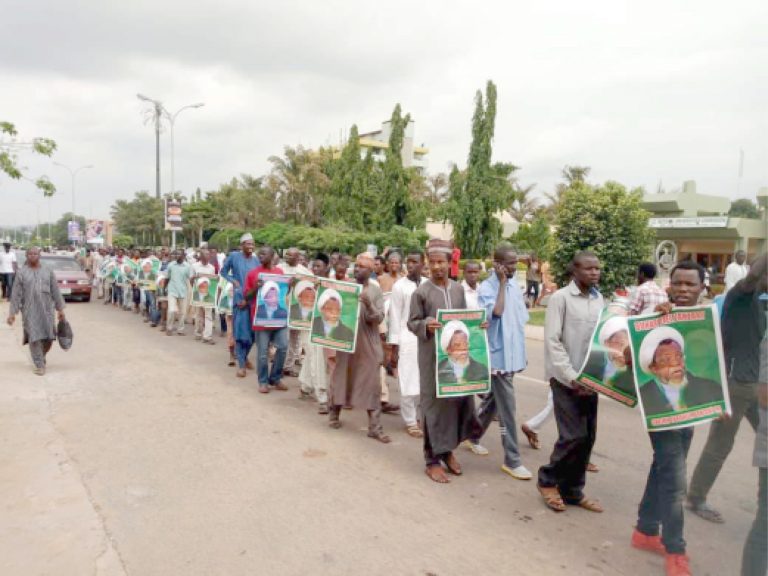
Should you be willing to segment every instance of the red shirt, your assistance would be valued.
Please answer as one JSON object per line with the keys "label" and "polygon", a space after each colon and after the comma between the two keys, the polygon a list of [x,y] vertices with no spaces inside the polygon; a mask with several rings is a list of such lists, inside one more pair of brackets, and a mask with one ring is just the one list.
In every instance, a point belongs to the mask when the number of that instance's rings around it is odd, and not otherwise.
{"label": "red shirt", "polygon": [[[259,274],[263,273],[268,274],[285,274],[280,267],[266,268],[262,266],[259,266],[251,270],[246,277],[243,293],[246,294],[256,287],[258,280]],[[268,330],[270,328],[260,327],[253,327],[253,320],[255,315],[257,298],[255,296],[249,303],[251,315],[251,324],[254,331]]]}
{"label": "red shirt", "polygon": [[461,251],[459,247],[455,247],[452,252],[451,266],[450,273],[453,278],[458,277],[459,273],[459,265],[461,257]]}

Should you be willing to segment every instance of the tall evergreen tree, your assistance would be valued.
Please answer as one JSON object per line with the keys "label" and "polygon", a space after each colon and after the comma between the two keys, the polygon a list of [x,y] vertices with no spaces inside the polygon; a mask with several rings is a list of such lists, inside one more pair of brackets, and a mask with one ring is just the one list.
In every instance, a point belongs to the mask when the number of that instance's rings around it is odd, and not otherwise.
{"label": "tall evergreen tree", "polygon": [[495,214],[509,206],[514,194],[508,178],[517,167],[510,164],[500,163],[492,164],[492,144],[495,128],[497,92],[494,83],[489,80],[486,87],[485,99],[481,91],[477,92],[472,123],[472,138],[466,171],[460,172],[455,166],[451,174],[447,218],[453,226],[454,239],[467,258],[481,258],[490,254],[502,235],[502,227]]}
{"label": "tall evergreen tree", "polygon": [[381,179],[381,190],[379,196],[379,209],[378,214],[380,218],[377,228],[384,231],[394,225],[402,226],[406,224],[411,204],[409,193],[410,173],[403,167],[402,154],[403,143],[406,129],[411,119],[409,114],[403,116],[400,104],[396,104],[390,120],[391,131],[383,165]]}

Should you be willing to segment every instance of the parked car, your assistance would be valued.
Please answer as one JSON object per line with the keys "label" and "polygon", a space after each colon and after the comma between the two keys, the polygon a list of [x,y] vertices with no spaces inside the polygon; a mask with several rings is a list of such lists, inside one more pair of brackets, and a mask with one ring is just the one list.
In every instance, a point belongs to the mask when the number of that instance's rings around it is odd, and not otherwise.
{"label": "parked car", "polygon": [[86,302],[90,301],[92,288],[90,280],[86,272],[82,270],[81,266],[73,256],[41,254],[41,263],[46,266],[52,267],[54,271],[60,292],[65,299],[79,298]]}

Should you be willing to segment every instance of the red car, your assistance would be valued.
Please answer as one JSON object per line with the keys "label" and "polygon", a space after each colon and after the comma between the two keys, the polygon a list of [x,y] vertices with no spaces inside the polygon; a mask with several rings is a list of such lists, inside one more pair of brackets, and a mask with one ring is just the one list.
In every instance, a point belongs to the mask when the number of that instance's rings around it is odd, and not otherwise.
{"label": "red car", "polygon": [[87,273],[83,270],[75,258],[71,256],[65,256],[41,254],[41,263],[46,266],[53,268],[60,291],[64,299],[68,299],[79,298],[87,302],[91,300],[91,295],[92,285]]}

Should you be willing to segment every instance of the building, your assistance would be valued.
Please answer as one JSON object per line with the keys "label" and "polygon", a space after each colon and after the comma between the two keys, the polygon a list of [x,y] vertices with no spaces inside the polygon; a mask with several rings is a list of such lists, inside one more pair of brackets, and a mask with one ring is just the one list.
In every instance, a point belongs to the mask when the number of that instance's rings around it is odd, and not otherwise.
{"label": "building", "polygon": [[642,206],[653,214],[648,223],[656,232],[658,245],[664,243],[676,253],[676,260],[692,259],[706,266],[716,265],[721,274],[737,250],[745,250],[750,260],[765,250],[768,227],[766,204],[768,200],[768,189],[763,188],[758,195],[758,201],[762,208],[762,219],[735,218],[727,216],[732,202],[724,197],[699,194],[694,181],[685,181],[681,191],[657,194],[644,194]]}
{"label": "building", "polygon": [[[405,130],[401,154],[404,168],[413,167],[422,175],[426,174],[428,163],[427,156],[430,150],[422,145],[417,147],[414,143],[414,121],[410,120]],[[371,151],[373,159],[383,161],[388,148],[391,131],[391,121],[384,121],[379,130],[365,133],[359,135],[359,144],[361,148],[361,154],[363,158]],[[334,149],[334,157],[340,157],[340,149]]]}

